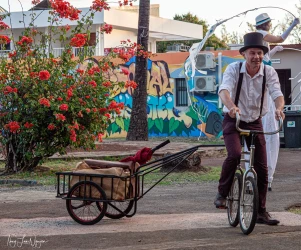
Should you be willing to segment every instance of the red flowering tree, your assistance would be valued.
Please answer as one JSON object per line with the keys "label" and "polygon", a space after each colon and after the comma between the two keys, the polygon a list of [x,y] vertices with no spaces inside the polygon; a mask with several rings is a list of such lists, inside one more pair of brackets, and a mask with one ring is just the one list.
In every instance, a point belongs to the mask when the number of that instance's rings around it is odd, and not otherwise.
{"label": "red flowering tree", "polygon": [[[93,56],[92,51],[88,49],[89,32],[93,17],[96,11],[108,10],[109,6],[105,0],[95,0],[87,13],[80,18],[81,12],[65,0],[50,0],[52,10],[49,13],[49,30],[47,34],[34,29],[35,13],[32,11],[32,21],[29,26],[24,29],[23,35],[19,40],[0,34],[0,46],[4,46],[12,39],[15,50],[10,53],[8,58],[0,57],[0,124],[1,130],[0,141],[6,161],[5,173],[10,173],[34,169],[40,162],[56,153],[65,153],[67,147],[93,148],[96,140],[100,140],[110,122],[110,118],[119,114],[123,107],[123,103],[116,103],[110,96],[112,89],[121,86],[125,83],[112,82],[106,72],[116,70],[111,57],[118,57],[123,58],[125,54],[114,50],[107,56],[100,60],[98,65],[90,63],[84,67],[78,67],[84,64],[85,58]],[[48,46],[54,43],[59,40],[64,46],[63,52],[59,58],[55,58]],[[72,29],[67,25],[62,25],[64,19],[77,20],[77,26]],[[0,32],[12,28],[3,19],[0,23]],[[72,47],[80,47],[77,58],[72,53]],[[112,26],[106,25],[102,31],[108,33],[112,32]],[[131,4],[131,1],[123,1],[119,4]],[[38,4],[39,0],[33,0],[34,4]]]}

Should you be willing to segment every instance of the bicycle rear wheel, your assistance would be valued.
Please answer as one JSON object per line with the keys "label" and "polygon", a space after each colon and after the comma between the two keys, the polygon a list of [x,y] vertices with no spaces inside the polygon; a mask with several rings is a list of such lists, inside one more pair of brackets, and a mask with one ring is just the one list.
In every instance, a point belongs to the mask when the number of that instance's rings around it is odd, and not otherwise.
{"label": "bicycle rear wheel", "polygon": [[235,227],[238,225],[239,221],[239,207],[240,197],[242,182],[242,176],[240,173],[236,173],[234,177],[233,181],[227,200],[227,210],[228,220],[229,224],[233,227]]}
{"label": "bicycle rear wheel", "polygon": [[254,178],[250,176],[248,176],[245,181],[245,183],[243,193],[244,195],[241,194],[240,201],[239,211],[240,227],[243,233],[247,235],[251,233],[253,230],[255,226],[257,217],[258,209],[259,197],[258,192],[257,185]]}

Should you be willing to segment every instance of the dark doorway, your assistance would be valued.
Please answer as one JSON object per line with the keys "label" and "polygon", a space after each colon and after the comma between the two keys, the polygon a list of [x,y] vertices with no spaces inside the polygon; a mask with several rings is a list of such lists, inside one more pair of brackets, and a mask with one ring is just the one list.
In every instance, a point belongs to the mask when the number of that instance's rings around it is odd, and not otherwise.
{"label": "dark doorway", "polygon": [[[276,71],[278,74],[279,79],[281,86],[281,90],[284,96],[286,106],[291,104],[291,98],[289,97],[291,93],[291,80],[288,79],[291,77],[291,69],[276,69]],[[285,147],[284,132],[283,127],[282,130],[280,132],[280,147]]]}
{"label": "dark doorway", "polygon": [[291,93],[291,80],[288,79],[291,77],[291,69],[276,69],[276,71],[278,74],[279,79],[281,86],[281,90],[284,96],[286,106],[291,104],[291,98],[289,97]]}

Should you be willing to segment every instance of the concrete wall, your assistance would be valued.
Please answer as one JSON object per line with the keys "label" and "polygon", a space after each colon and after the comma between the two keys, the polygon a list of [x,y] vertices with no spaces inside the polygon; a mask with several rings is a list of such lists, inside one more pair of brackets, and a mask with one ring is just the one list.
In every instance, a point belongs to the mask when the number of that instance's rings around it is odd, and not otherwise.
{"label": "concrete wall", "polygon": [[[283,51],[279,52],[276,53],[272,59],[274,60],[279,58],[278,62],[280,60],[280,63],[273,63],[273,67],[276,69],[291,69],[291,77],[296,77],[301,71],[301,51],[288,49],[284,49]],[[294,90],[292,94],[292,100],[300,93],[301,89],[301,84],[298,85],[298,79],[299,81],[301,78],[301,73],[296,79],[292,80],[291,81],[291,89]],[[299,100],[294,103],[296,105],[301,105],[301,97]],[[296,87],[297,84],[298,86]]]}

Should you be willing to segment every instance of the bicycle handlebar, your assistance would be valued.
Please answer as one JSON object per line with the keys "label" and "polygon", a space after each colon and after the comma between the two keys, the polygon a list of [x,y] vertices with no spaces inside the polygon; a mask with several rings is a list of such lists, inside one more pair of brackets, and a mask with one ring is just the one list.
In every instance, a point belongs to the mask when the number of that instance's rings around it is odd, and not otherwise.
{"label": "bicycle handlebar", "polygon": [[281,129],[283,125],[283,121],[282,117],[279,117],[279,129],[275,131],[270,132],[266,132],[257,130],[247,130],[239,128],[240,118],[240,116],[238,112],[236,112],[236,129],[241,133],[245,133],[249,134],[252,133],[259,134],[263,134],[270,135],[278,133]]}

